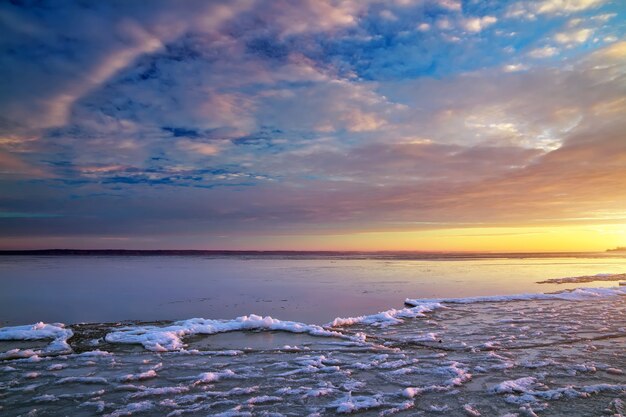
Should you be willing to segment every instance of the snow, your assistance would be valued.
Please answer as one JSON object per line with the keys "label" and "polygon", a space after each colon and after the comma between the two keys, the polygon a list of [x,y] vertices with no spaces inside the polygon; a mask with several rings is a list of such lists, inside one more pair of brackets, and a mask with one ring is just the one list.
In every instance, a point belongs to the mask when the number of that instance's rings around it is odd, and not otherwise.
{"label": "snow", "polygon": [[401,323],[407,318],[426,317],[426,314],[431,312],[438,308],[442,308],[441,304],[437,302],[424,302],[411,308],[393,309],[387,310],[376,314],[345,318],[336,318],[326,325],[330,327],[336,327],[351,326],[357,324],[371,325],[384,327]]}
{"label": "snow", "polygon": [[114,412],[110,414],[106,414],[105,417],[117,417],[128,416],[133,414],[150,410],[154,407],[154,403],[150,401],[141,401],[143,402],[130,403],[125,407]]}
{"label": "snow", "polygon": [[340,414],[346,414],[369,409],[380,407],[383,403],[379,399],[375,397],[359,396],[353,396],[350,394],[330,405],[331,409],[336,407],[335,411]]}
{"label": "snow", "polygon": [[68,377],[62,378],[55,383],[59,384],[73,383],[88,384],[108,384],[107,378],[99,377],[86,376],[84,377]]}
{"label": "snow", "polygon": [[264,395],[262,396],[253,397],[247,400],[248,405],[249,404],[261,404],[275,402],[283,401],[282,397]]}
{"label": "snow", "polygon": [[[428,415],[506,416],[573,415],[571,410],[585,410],[599,415],[608,407],[617,410],[624,405],[613,400],[626,394],[624,357],[621,340],[626,334],[626,299],[612,288],[607,293],[588,288],[555,294],[479,297],[418,303],[417,309],[392,310],[335,323],[333,328],[248,315],[234,320],[189,319],[162,326],[136,326],[120,328],[104,324],[97,332],[121,343],[140,343],[153,352],[129,348],[104,342],[81,354],[43,355],[18,349],[10,363],[0,367],[0,386],[3,390],[3,414],[26,415],[36,406],[40,414],[62,415],[69,402],[84,408],[83,413],[113,416],[144,415],[182,416],[187,415],[329,415],[359,413],[383,416],[410,414],[404,411],[416,407],[413,413]],[[193,338],[193,349],[184,350],[185,336],[247,330],[284,330],[279,342],[266,349],[232,349],[231,343],[248,337],[215,337],[202,344]],[[68,328],[56,325],[57,330],[47,327],[49,340]],[[338,337],[343,340],[302,337],[295,333]],[[361,325],[356,330],[341,328],[350,324]],[[275,338],[273,333],[252,336]],[[77,340],[90,340],[82,334],[77,334]],[[377,343],[356,343],[367,338]],[[592,302],[572,303],[581,299]]]}
{"label": "snow", "polygon": [[135,393],[130,396],[132,398],[141,398],[149,396],[154,396],[174,394],[178,394],[188,392],[190,388],[186,386],[172,386],[168,387],[164,387],[148,388],[142,387],[141,390]]}
{"label": "snow", "polygon": [[487,296],[456,298],[422,299],[406,299],[404,304],[416,306],[421,306],[425,303],[431,303],[433,302],[445,304],[465,304],[495,302],[527,301],[540,300],[555,300],[578,301],[585,301],[602,298],[621,296],[626,296],[626,289],[617,287],[611,288],[580,288],[554,293],[535,293],[493,296]]}
{"label": "snow", "polygon": [[472,417],[477,417],[481,416],[481,413],[473,406],[469,404],[465,404],[463,407],[464,410],[466,414]]}
{"label": "snow", "polygon": [[408,387],[403,390],[402,395],[406,397],[407,398],[413,398],[416,396],[421,394],[423,390],[419,388],[413,387]]}
{"label": "snow", "polygon": [[514,380],[508,380],[501,383],[495,386],[490,389],[491,392],[500,394],[504,393],[525,392],[529,391],[536,383],[537,379],[533,377],[524,377]]}
{"label": "snow", "polygon": [[147,349],[153,351],[172,351],[185,349],[185,345],[182,338],[186,336],[200,334],[210,335],[218,333],[248,330],[264,330],[283,331],[297,333],[307,333],[316,336],[348,338],[341,333],[325,329],[317,325],[309,325],[297,322],[280,320],[267,316],[249,315],[251,316],[242,316],[230,321],[197,318],[176,322],[172,325],[163,327],[147,326],[126,327],[106,335],[105,340],[110,343],[141,344]]}
{"label": "snow", "polygon": [[157,377],[157,373],[153,370],[149,370],[138,374],[128,374],[121,377],[120,376],[120,381],[125,382],[135,381],[148,379]]}
{"label": "snow", "polygon": [[195,384],[199,384],[216,382],[222,379],[227,378],[231,378],[235,376],[235,373],[231,370],[227,370],[220,372],[206,372],[199,375],[195,378],[196,380]]}
{"label": "snow", "polygon": [[620,281],[626,278],[626,273],[619,273],[615,274],[607,273],[598,273],[600,274],[581,276],[573,277],[557,278],[549,279],[536,282],[541,284],[548,283],[556,284],[573,283],[582,283],[600,281]]}
{"label": "snow", "polygon": [[45,354],[57,354],[68,353],[72,350],[67,342],[73,335],[72,330],[65,328],[65,325],[60,323],[48,324],[41,322],[35,324],[0,328],[0,341],[33,340],[40,340],[51,339],[50,343],[43,351],[28,349],[21,350],[15,349],[0,355],[0,359],[6,359],[20,357],[26,357]]}

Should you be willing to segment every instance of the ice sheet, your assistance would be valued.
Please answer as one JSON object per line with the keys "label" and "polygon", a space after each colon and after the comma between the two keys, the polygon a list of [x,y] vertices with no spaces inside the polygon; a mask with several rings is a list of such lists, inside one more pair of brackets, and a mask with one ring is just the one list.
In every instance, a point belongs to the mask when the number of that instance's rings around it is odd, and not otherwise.
{"label": "ice sheet", "polygon": [[[24,343],[61,339],[77,352],[2,360],[0,368],[0,394],[4,416],[36,414],[86,416],[97,414],[111,416],[155,415],[174,416],[238,415],[267,416],[356,414],[366,416],[540,416],[589,415],[608,416],[624,414],[626,355],[623,348],[626,338],[626,298],[621,290],[588,288],[556,294],[530,294],[433,300],[416,300],[416,307],[389,310],[329,324],[333,328],[257,316],[246,316],[232,320],[189,319],[159,326],[138,324],[121,328],[115,325],[68,326],[43,324],[2,329],[5,338],[19,339]],[[262,338],[265,343],[243,344],[255,337]],[[95,338],[102,339],[96,347],[87,342]],[[243,343],[235,350],[231,349],[236,341]],[[223,336],[229,343],[218,342]]]}

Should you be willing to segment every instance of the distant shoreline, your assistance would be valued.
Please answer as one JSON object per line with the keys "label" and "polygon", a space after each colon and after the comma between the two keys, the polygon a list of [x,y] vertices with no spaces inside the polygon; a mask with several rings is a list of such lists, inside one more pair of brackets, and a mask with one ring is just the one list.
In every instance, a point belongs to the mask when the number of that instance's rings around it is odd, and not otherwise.
{"label": "distant shoreline", "polygon": [[600,252],[431,252],[409,251],[292,251],[270,250],[266,251],[258,250],[138,250],[116,249],[42,249],[40,250],[0,250],[0,256],[135,256],[139,257],[162,256],[196,256],[219,257],[248,257],[261,258],[265,257],[306,258],[370,259],[409,260],[456,259],[485,259],[510,258],[514,259],[529,258],[550,258],[605,257],[626,256],[626,252],[611,250]]}
{"label": "distant shoreline", "polygon": [[616,253],[614,252],[621,253],[626,253],[626,247],[616,247],[618,248],[611,249],[607,249],[606,252],[607,252]]}

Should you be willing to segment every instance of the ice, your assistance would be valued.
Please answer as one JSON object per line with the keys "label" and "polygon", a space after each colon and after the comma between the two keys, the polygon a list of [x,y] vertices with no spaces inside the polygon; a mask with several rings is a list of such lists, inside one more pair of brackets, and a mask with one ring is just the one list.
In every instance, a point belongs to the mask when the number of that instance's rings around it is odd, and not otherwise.
{"label": "ice", "polygon": [[104,401],[89,401],[79,404],[79,407],[83,407],[94,408],[97,413],[101,413],[105,410],[105,405]]}
{"label": "ice", "polygon": [[262,396],[253,397],[247,400],[248,405],[249,404],[259,404],[275,402],[283,401],[283,399],[284,398],[275,396],[264,395]]}
{"label": "ice", "polygon": [[116,417],[127,416],[146,411],[150,410],[154,407],[154,403],[150,401],[141,401],[143,402],[130,403],[125,407],[110,414],[106,414],[105,417]]}
{"label": "ice", "polygon": [[241,316],[234,320],[226,321],[197,318],[176,322],[172,325],[163,327],[149,326],[126,327],[106,335],[105,340],[110,343],[141,344],[148,350],[157,351],[168,351],[181,350],[185,348],[183,337],[196,334],[210,335],[218,333],[247,330],[266,330],[283,331],[297,333],[307,333],[313,336],[349,338],[344,334],[326,329],[317,325],[309,325],[297,322],[279,320],[268,316],[264,317],[253,315],[248,316]]}
{"label": "ice", "polygon": [[409,409],[414,408],[415,404],[413,401],[405,401],[391,408],[384,410],[378,415],[383,416],[384,416],[396,414]]}
{"label": "ice", "polygon": [[172,386],[168,387],[163,387],[151,388],[141,387],[139,391],[130,395],[131,398],[141,398],[151,396],[157,396],[174,394],[178,394],[188,392],[190,388],[186,386]]}
{"label": "ice", "polygon": [[557,278],[549,279],[536,282],[542,284],[553,284],[576,283],[581,283],[601,281],[620,281],[626,278],[626,273],[619,273],[615,274],[607,273],[598,273],[600,274],[573,277]]}
{"label": "ice", "polygon": [[78,383],[83,384],[108,384],[107,379],[100,377],[84,376],[86,377],[65,377],[55,382],[58,384]]}
{"label": "ice", "polygon": [[235,376],[234,372],[230,370],[226,370],[221,372],[206,372],[199,375],[196,379],[195,384],[208,383],[216,382],[222,379],[227,378],[231,378]]}
{"label": "ice", "polygon": [[424,300],[416,299],[406,299],[405,303],[409,305],[418,306],[423,306],[424,304],[433,302],[445,304],[463,304],[480,303],[503,302],[521,301],[542,300],[586,301],[601,298],[620,296],[626,296],[626,288],[612,287],[614,288],[580,288],[554,293],[537,293],[491,296],[468,297],[462,298],[452,298],[428,299]]}
{"label": "ice", "polygon": [[331,409],[336,407],[335,411],[340,414],[344,414],[353,413],[358,411],[370,409],[380,407],[382,404],[381,399],[376,397],[358,396],[353,396],[350,392],[348,395],[338,400],[334,403],[330,405]]}
{"label": "ice", "polygon": [[39,396],[33,398],[33,401],[36,402],[51,402],[58,401],[59,399],[57,396],[48,394],[43,395]]}
{"label": "ice", "polygon": [[426,317],[426,314],[431,312],[438,308],[442,308],[441,304],[437,302],[424,302],[416,305],[412,308],[394,309],[387,310],[376,314],[345,318],[336,318],[326,325],[330,327],[336,327],[349,326],[357,324],[364,324],[384,327],[387,326],[402,323],[403,319],[421,317]]}
{"label": "ice", "polygon": [[475,407],[470,404],[465,404],[463,407],[464,410],[466,414],[472,417],[477,417],[481,416],[481,414]]}
{"label": "ice", "polygon": [[[354,414],[368,416],[411,415],[464,417],[477,415],[502,417],[506,416],[619,415],[626,389],[623,371],[626,367],[623,341],[626,336],[626,298],[612,291],[604,294],[592,289],[530,297],[526,295],[465,299],[461,302],[429,302],[429,311],[420,308],[413,318],[390,313],[397,321],[391,326],[377,320],[359,320],[333,328],[254,316],[227,321],[191,319],[158,326],[138,324],[121,328],[117,325],[92,325],[84,335],[82,326],[71,327],[76,336],[69,340],[77,353],[36,356],[23,355],[4,360],[0,370],[0,394],[4,415],[29,415],[35,407],[40,415],[67,415],[70,403],[75,415],[150,415],[177,416],[238,415],[269,416]],[[142,335],[168,348],[164,353],[126,345],[118,340],[128,337],[143,346]],[[277,339],[247,349],[245,341],[255,338]],[[83,342],[97,337],[104,340],[95,347]],[[226,335],[217,333],[244,330],[264,330]],[[173,333],[177,342],[169,342],[166,333]],[[104,336],[118,334],[110,341]]]}
{"label": "ice", "polygon": [[143,380],[157,377],[157,375],[156,371],[152,370],[147,370],[149,371],[142,372],[138,374],[128,374],[121,377],[120,376],[120,381],[125,382],[127,382]]}
{"label": "ice", "polygon": [[413,387],[408,387],[403,390],[403,395],[408,398],[413,398],[418,395],[420,395],[423,391],[422,389]]}
{"label": "ice", "polygon": [[429,410],[432,411],[439,413],[449,410],[449,407],[446,405],[438,405],[434,404],[429,406]]}
{"label": "ice", "polygon": [[30,325],[15,326],[0,328],[0,341],[15,341],[22,340],[26,341],[35,340],[46,340],[51,339],[51,342],[43,350],[33,349],[13,349],[4,353],[0,353],[0,359],[6,359],[54,354],[61,354],[71,352],[71,347],[67,342],[73,335],[72,330],[65,328],[65,325],[60,323],[48,324],[41,322]]}
{"label": "ice", "polygon": [[496,393],[500,393],[527,392],[537,383],[537,379],[533,377],[523,377],[518,379],[505,381],[491,388],[490,391]]}

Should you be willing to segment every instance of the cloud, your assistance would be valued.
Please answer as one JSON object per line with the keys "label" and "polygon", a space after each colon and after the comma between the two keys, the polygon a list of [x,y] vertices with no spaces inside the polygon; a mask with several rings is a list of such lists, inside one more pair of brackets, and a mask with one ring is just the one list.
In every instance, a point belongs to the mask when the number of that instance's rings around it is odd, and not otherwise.
{"label": "cloud", "polygon": [[508,64],[504,66],[503,67],[503,71],[506,72],[514,72],[527,70],[529,67],[523,64]]}
{"label": "cloud", "polygon": [[[556,21],[512,22],[501,18],[506,9],[459,2],[356,2],[308,1],[295,5],[290,2],[191,2],[183,8],[164,1],[145,8],[119,3],[91,5],[74,4],[43,14],[8,4],[0,5],[0,16],[10,16],[6,37],[2,38],[0,118],[0,211],[18,213],[46,212],[54,217],[0,219],[4,236],[149,236],[278,233],[380,230],[460,224],[540,224],[588,217],[602,209],[616,211],[624,206],[624,95],[624,43],[594,44],[584,29],[606,34],[587,19],[570,26],[545,2],[536,3],[532,12]],[[571,1],[563,6],[572,13],[585,11]],[[501,32],[484,29],[496,24]]]}
{"label": "cloud", "polygon": [[461,11],[462,7],[462,5],[460,1],[456,0],[437,0],[437,4],[442,7],[449,10],[456,11]]}
{"label": "cloud", "polygon": [[24,161],[14,154],[0,151],[0,179],[14,176],[32,178],[45,178],[50,175],[43,170]]}
{"label": "cloud", "polygon": [[187,140],[183,140],[178,142],[178,146],[187,151],[193,153],[195,153],[206,156],[210,156],[218,154],[220,152],[220,148],[216,144],[208,143],[204,143],[194,142]]}
{"label": "cloud", "polygon": [[605,0],[541,0],[539,1],[519,1],[514,3],[509,6],[506,12],[506,17],[512,18],[535,19],[537,15],[564,15],[581,12],[591,9],[597,8],[608,2]]}
{"label": "cloud", "polygon": [[556,55],[560,52],[557,48],[550,46],[543,46],[545,47],[536,48],[528,52],[528,56],[532,57],[533,58],[548,58]]}
{"label": "cloud", "polygon": [[596,8],[606,2],[606,0],[546,0],[538,2],[536,6],[537,12],[541,14],[548,13],[578,12],[592,8]]}
{"label": "cloud", "polygon": [[593,30],[587,28],[583,29],[566,32],[562,32],[555,34],[554,39],[557,42],[562,44],[583,43],[587,41],[593,33]]}
{"label": "cloud", "polygon": [[463,26],[467,31],[476,33],[481,31],[487,27],[492,25],[497,22],[497,18],[493,16],[484,16],[482,17],[475,17],[464,19],[462,23]]}

